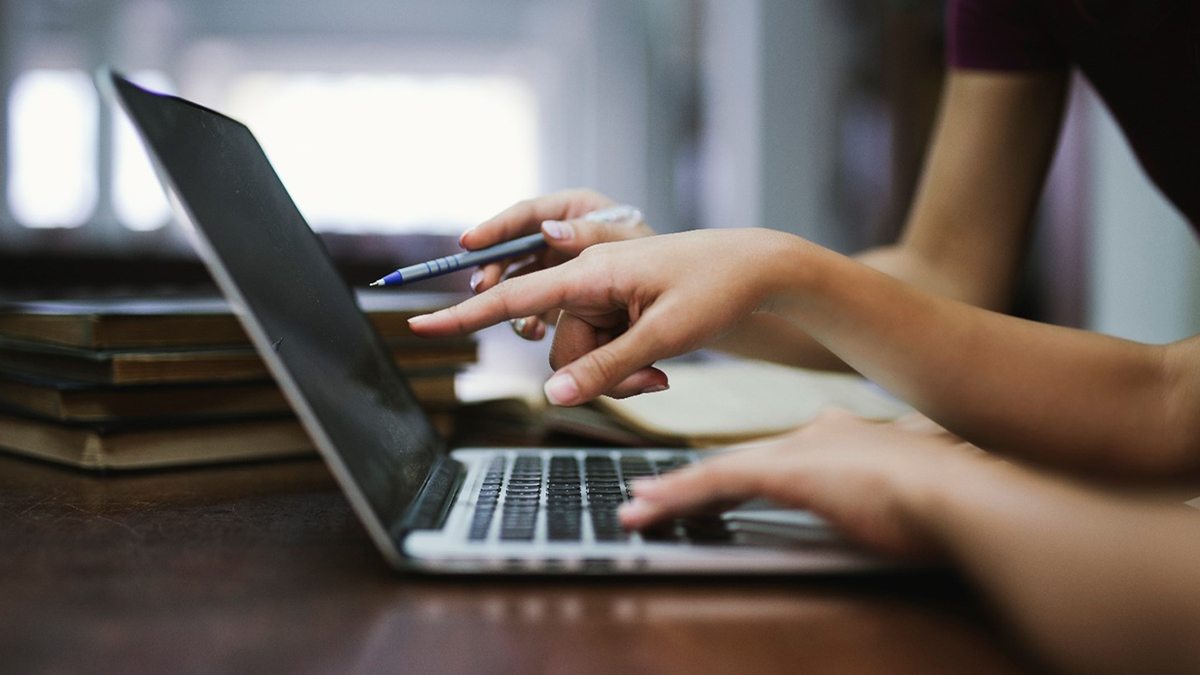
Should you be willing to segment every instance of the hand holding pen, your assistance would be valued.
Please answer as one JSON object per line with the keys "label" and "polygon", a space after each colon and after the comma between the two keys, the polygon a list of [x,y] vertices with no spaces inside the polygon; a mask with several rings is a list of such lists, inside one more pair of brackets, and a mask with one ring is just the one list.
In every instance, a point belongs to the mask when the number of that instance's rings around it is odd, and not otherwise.
{"label": "hand holding pen", "polygon": [[[563,191],[518,203],[463,234],[459,242],[466,252],[422,263],[398,270],[375,282],[372,286],[390,286],[409,283],[454,271],[469,266],[480,266],[471,277],[471,289],[478,294],[494,286],[505,277],[518,276],[559,264],[576,256],[588,247],[596,244],[648,236],[655,233],[642,221],[642,214],[633,207],[618,204],[599,193],[581,189]],[[544,336],[546,323],[554,320],[553,316],[535,316],[512,320],[513,329],[525,339],[539,340]]]}
{"label": "hand holding pen", "polygon": [[[508,261],[485,264],[471,277],[471,288],[476,293],[481,293],[493,287],[505,278],[519,276],[558,265],[578,256],[584,249],[597,244],[638,238],[653,235],[654,231],[643,222],[641,213],[632,207],[620,205],[607,197],[591,190],[576,189],[562,191],[520,202],[465,233],[459,243],[468,250],[476,250],[525,235],[542,232],[548,247],[527,260],[512,266]],[[553,324],[557,317],[557,310],[542,315],[514,319],[511,324],[516,333],[525,339],[540,340],[546,335],[546,324]]]}

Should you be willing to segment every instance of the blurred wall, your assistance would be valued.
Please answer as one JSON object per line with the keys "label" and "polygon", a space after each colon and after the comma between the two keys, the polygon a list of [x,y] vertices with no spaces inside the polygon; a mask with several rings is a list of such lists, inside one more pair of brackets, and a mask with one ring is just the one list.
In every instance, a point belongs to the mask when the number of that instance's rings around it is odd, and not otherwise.
{"label": "blurred wall", "polygon": [[1151,343],[1166,343],[1200,333],[1200,251],[1195,230],[1146,177],[1116,123],[1095,93],[1086,94],[1090,141],[1088,218],[1091,224],[1090,270],[1091,282],[1087,300],[1090,328],[1124,338]]}
{"label": "blurred wall", "polygon": [[785,230],[846,253],[893,240],[903,222],[920,170],[937,107],[944,70],[942,54],[942,3],[938,0],[814,0],[802,3],[783,0],[705,0],[701,46],[701,153],[699,185],[700,223],[706,226],[761,226]]}
{"label": "blurred wall", "polygon": [[701,224],[712,227],[762,226],[787,231],[836,248],[845,248],[849,230],[835,214],[833,195],[838,133],[836,104],[850,44],[835,4],[823,1],[795,2],[786,0],[705,1],[702,68],[704,132],[700,197]]}

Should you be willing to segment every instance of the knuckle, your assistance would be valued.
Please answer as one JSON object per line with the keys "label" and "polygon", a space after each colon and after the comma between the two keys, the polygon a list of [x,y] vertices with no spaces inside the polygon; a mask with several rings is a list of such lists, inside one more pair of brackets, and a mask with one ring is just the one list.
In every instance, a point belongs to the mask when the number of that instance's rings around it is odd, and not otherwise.
{"label": "knuckle", "polygon": [[589,370],[595,375],[598,380],[597,384],[606,384],[611,383],[618,379],[620,372],[620,364],[615,354],[609,349],[601,347],[591,352],[588,359]]}
{"label": "knuckle", "polygon": [[[518,278],[509,278],[500,282],[489,291],[492,301],[506,314],[511,314],[515,290],[515,286],[519,283]],[[520,318],[518,317],[509,317],[512,318]]]}
{"label": "knuckle", "polygon": [[461,334],[465,330],[464,311],[461,304],[449,307],[444,310],[454,331]]}
{"label": "knuckle", "polygon": [[604,241],[600,241],[583,249],[577,258],[583,262],[595,264],[600,262],[606,259],[610,250],[611,242]]}

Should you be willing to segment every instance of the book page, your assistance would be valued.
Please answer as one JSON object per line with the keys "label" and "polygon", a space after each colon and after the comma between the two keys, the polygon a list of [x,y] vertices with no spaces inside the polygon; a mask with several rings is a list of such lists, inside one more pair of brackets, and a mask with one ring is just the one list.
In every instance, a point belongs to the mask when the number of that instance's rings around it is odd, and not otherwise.
{"label": "book page", "polygon": [[808,422],[824,409],[838,407],[868,419],[890,420],[912,412],[911,408],[857,375],[806,370],[749,360],[724,360],[715,362],[669,363],[660,366],[669,377],[671,388],[664,392],[618,400],[604,397],[596,405],[632,428],[662,442],[695,446],[716,445],[782,433]]}

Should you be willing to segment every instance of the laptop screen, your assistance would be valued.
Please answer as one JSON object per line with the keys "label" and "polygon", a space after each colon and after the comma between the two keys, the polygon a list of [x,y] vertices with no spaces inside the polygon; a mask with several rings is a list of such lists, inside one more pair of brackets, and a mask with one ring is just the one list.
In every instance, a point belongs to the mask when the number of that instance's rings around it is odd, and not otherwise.
{"label": "laptop screen", "polygon": [[118,77],[110,76],[116,93],[158,164],[161,179],[193,228],[195,245],[309,432],[353,501],[363,499],[386,532],[394,527],[424,481],[440,449],[440,441],[368,320],[364,317],[322,245],[302,217],[252,133],[241,123],[182,99],[147,92]]}

